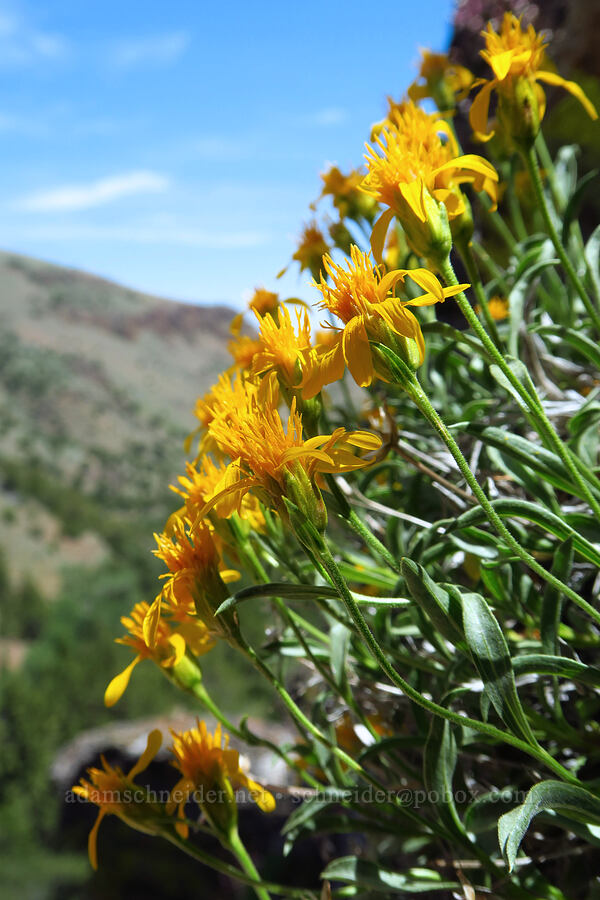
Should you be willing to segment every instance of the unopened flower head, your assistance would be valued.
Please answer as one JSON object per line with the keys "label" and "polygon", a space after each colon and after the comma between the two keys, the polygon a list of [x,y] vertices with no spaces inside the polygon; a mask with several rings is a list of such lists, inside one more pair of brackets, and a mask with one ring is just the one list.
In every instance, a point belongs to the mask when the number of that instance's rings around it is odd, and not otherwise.
{"label": "unopened flower head", "polygon": [[486,191],[495,203],[497,172],[484,158],[471,154],[461,155],[447,123],[438,117],[428,114],[412,102],[407,102],[374,140],[375,147],[368,145],[366,158],[368,171],[361,188],[388,207],[373,228],[372,245],[376,260],[381,260],[385,238],[392,218],[396,216],[404,229],[409,246],[434,267],[447,258],[452,245],[449,222],[465,214],[466,203],[460,187],[467,182],[476,189]]}
{"label": "unopened flower head", "polygon": [[[179,770],[181,776],[171,795],[194,793],[204,814],[218,834],[227,836],[229,830],[237,821],[237,809],[233,789],[244,788],[249,791],[251,797],[264,812],[272,812],[276,806],[272,795],[246,773],[241,766],[239,751],[229,747],[229,736],[223,732],[218,723],[214,733],[209,732],[205,722],[198,720],[195,728],[181,732],[171,732],[173,739],[172,752],[175,758],[173,765]],[[179,807],[179,818],[183,817],[184,801],[172,801],[171,808]],[[182,834],[187,834],[187,826],[183,823],[178,829]]]}
{"label": "unopened flower head", "polygon": [[487,47],[479,53],[492,69],[494,77],[490,80],[481,80],[477,83],[483,85],[473,102],[470,111],[470,123],[479,140],[488,140],[495,132],[487,129],[491,92],[495,90],[498,96],[497,119],[504,135],[519,144],[531,145],[537,134],[544,115],[546,102],[544,93],[539,81],[562,87],[576,97],[593,119],[597,119],[597,112],[580,87],[574,82],[566,80],[550,69],[550,64],[545,55],[546,43],[530,24],[525,31],[520,20],[511,13],[505,12],[499,33],[488,23],[487,29],[482,32]]}
{"label": "unopened flower head", "polygon": [[98,816],[88,838],[88,851],[91,864],[94,869],[98,868],[97,845],[98,829],[103,818],[110,814],[116,815],[136,830],[153,835],[167,831],[169,824],[165,809],[150,801],[145,795],[144,789],[134,783],[134,778],[148,767],[160,749],[162,738],[160,731],[154,730],[148,737],[146,749],[138,761],[126,775],[120,768],[112,766],[101,756],[102,770],[94,767],[88,769],[89,780],[82,777],[79,785],[73,786],[73,792],[84,799],[99,806]]}
{"label": "unopened flower head", "polygon": [[[417,319],[408,307],[429,305],[443,301],[464,289],[468,284],[443,288],[436,277],[426,269],[398,269],[383,275],[379,267],[375,267],[370,256],[354,246],[345,267],[335,264],[329,255],[323,260],[329,283],[323,277],[317,286],[322,295],[321,309],[326,309],[344,323],[329,347],[318,347],[309,354],[306,363],[306,371],[302,384],[304,396],[310,398],[320,391],[323,386],[341,378],[346,365],[357,384],[364,386],[371,384],[376,372],[370,341],[375,341],[387,345],[414,369],[423,362],[425,350],[423,336]],[[403,301],[394,296],[395,287],[408,277],[425,292],[416,298]],[[386,375],[380,368],[376,373],[387,381]]]}
{"label": "unopened flower head", "polygon": [[421,52],[422,58],[418,77],[408,89],[408,95],[412,102],[428,98],[433,99],[441,112],[453,110],[456,106],[457,102],[467,94],[474,80],[472,73],[464,67],[452,62],[447,54],[435,53],[423,48]]}

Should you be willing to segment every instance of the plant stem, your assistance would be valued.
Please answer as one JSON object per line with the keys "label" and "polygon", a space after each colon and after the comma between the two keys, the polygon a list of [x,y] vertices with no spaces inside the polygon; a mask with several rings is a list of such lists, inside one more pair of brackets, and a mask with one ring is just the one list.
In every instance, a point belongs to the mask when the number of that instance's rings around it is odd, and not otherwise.
{"label": "plant stem", "polygon": [[175,833],[171,834],[163,834],[166,839],[188,855],[215,870],[236,879],[246,885],[254,887],[260,886],[273,892],[285,896],[306,900],[315,897],[315,893],[307,889],[289,887],[269,882],[262,881],[258,884],[256,878],[217,858],[203,851],[198,847]]}
{"label": "plant stem", "polygon": [[557,232],[549,210],[543,188],[539,165],[535,148],[532,146],[526,155],[525,159],[538,203],[546,228],[561,262],[565,272],[574,289],[580,298],[598,334],[600,334],[600,317],[591,300],[588,296],[585,288]]}
{"label": "plant stem", "polygon": [[[240,837],[237,827],[235,825],[231,830],[229,836],[229,848],[238,860],[243,870],[248,876],[256,881],[261,881],[260,876]],[[259,900],[271,900],[269,893],[264,886],[253,884],[254,891]]]}
{"label": "plant stem", "polygon": [[500,352],[502,349],[502,343],[494,320],[490,312],[487,297],[472,249],[468,242],[465,240],[456,243],[467,272],[469,280],[474,290],[484,319],[488,330],[494,343]]}

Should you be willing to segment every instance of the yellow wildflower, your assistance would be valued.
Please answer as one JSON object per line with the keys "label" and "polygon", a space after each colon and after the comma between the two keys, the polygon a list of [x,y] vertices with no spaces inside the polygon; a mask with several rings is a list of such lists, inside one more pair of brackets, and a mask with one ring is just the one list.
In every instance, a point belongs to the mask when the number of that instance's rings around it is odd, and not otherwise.
{"label": "yellow wildflower", "polygon": [[121,622],[128,632],[123,638],[116,638],[116,642],[129,647],[137,654],[132,662],[120,673],[111,680],[105,691],[104,700],[106,706],[110,707],[117,703],[127,688],[134,668],[143,660],[149,658],[164,669],[174,669],[182,660],[185,655],[187,646],[194,655],[199,656],[209,651],[214,645],[214,640],[210,635],[205,624],[193,615],[194,611],[188,605],[187,609],[179,608],[174,627],[162,617],[157,618],[154,634],[151,641],[143,629],[152,607],[145,600],[136,604],[129,615],[121,617]]}
{"label": "yellow wildflower", "polygon": [[261,347],[261,343],[258,339],[245,335],[236,335],[228,344],[228,350],[234,360],[234,368],[244,371],[251,369],[253,359],[255,355]]}
{"label": "yellow wildflower", "polygon": [[256,391],[262,394],[267,390],[273,393],[272,401],[278,403],[278,396],[277,379],[263,379],[259,385],[252,384],[247,378],[242,378],[239,374],[232,379],[229,373],[222,373],[213,387],[201,397],[197,399],[194,410],[194,414],[200,421],[200,427],[188,437],[185,450],[189,452],[189,447],[192,437],[199,432],[203,433],[200,442],[200,450],[206,452],[219,452],[211,438],[207,428],[216,416],[227,416],[230,410],[243,403],[248,392]]}
{"label": "yellow wildflower", "polygon": [[[277,318],[277,314],[280,303],[278,294],[267,290],[263,287],[258,287],[255,291],[251,299],[248,304],[248,309],[262,316],[270,314]],[[240,332],[244,314],[240,313],[233,318],[230,328],[231,333],[236,337]]]}
{"label": "yellow wildflower", "polygon": [[99,806],[99,812],[88,839],[88,852],[91,865],[96,871],[98,867],[97,850],[97,836],[101,821],[108,814],[116,815],[136,830],[153,835],[158,834],[169,827],[164,808],[146,799],[143,788],[134,783],[134,778],[148,767],[160,749],[162,738],[160,731],[154,730],[149,734],[146,749],[138,761],[126,775],[119,768],[112,766],[101,756],[103,769],[88,768],[89,781],[82,777],[79,785],[73,787],[73,792],[84,799]]}
{"label": "yellow wildflower", "polygon": [[364,219],[372,223],[377,211],[377,207],[375,202],[361,191],[360,186],[364,176],[358,170],[352,170],[345,176],[337,166],[331,166],[327,171],[321,174],[323,186],[319,199],[326,196],[331,196],[334,207],[339,211],[340,219],[350,218],[356,221]]}
{"label": "yellow wildflower", "polygon": [[488,302],[488,308],[491,315],[494,320],[499,321],[506,319],[509,315],[509,303],[507,299],[499,296],[493,296]]}
{"label": "yellow wildflower", "polygon": [[292,259],[299,262],[301,272],[307,269],[310,271],[314,278],[318,278],[321,270],[323,255],[328,252],[329,247],[321,230],[318,226],[315,221],[312,221],[304,226],[299,244],[296,251],[293,255]]}
{"label": "yellow wildflower", "polygon": [[[222,463],[216,465],[210,457],[204,455],[200,470],[190,463],[186,463],[186,475],[178,478],[180,487],[170,486],[174,491],[184,498],[185,506],[178,514],[187,516],[191,521],[195,521],[206,504],[215,494],[225,474],[226,466]],[[251,527],[253,531],[264,531],[265,521],[258,499],[248,494],[241,503],[240,515]]]}
{"label": "yellow wildflower", "polygon": [[[229,736],[222,732],[221,725],[217,724],[214,734],[209,733],[205,722],[198,720],[195,728],[182,732],[171,731],[173,738],[172,752],[175,757],[173,764],[181,773],[181,777],[173,789],[169,809],[178,808],[178,818],[183,818],[185,804],[192,794],[206,818],[217,832],[227,837],[229,830],[237,821],[237,810],[234,789],[245,788],[254,802],[266,813],[275,810],[275,801],[272,795],[242,770],[239,752],[229,747]],[[181,823],[176,826],[181,835],[187,836],[187,824]]]}
{"label": "yellow wildflower", "polygon": [[[374,267],[369,255],[353,246],[350,261],[346,261],[346,268],[339,266],[328,256],[324,258],[324,266],[331,285],[322,277],[318,287],[323,297],[320,308],[329,310],[344,323],[331,347],[317,348],[309,354],[306,363],[306,373],[302,382],[303,396],[310,398],[320,391],[323,386],[341,378],[346,365],[358,385],[365,386],[371,383],[375,374],[370,341],[384,343],[403,356],[410,347],[402,345],[403,339],[410,339],[417,354],[411,354],[411,364],[421,364],[424,358],[424,340],[418,321],[408,307],[430,305],[443,301],[469,286],[464,284],[443,289],[435,276],[426,269],[398,269],[383,275],[378,267]],[[414,299],[402,301],[393,296],[397,282],[403,283],[407,276],[426,292]]]}
{"label": "yellow wildflower", "polygon": [[448,257],[452,242],[447,223],[466,213],[466,202],[461,190],[461,184],[470,183],[477,190],[485,190],[495,202],[495,183],[499,179],[495,170],[484,158],[473,154],[461,155],[448,124],[437,116],[428,114],[410,101],[404,104],[387,126],[374,140],[375,148],[367,144],[367,175],[360,188],[388,207],[374,226],[371,244],[376,261],[381,261],[385,238],[392,218],[396,215],[405,232],[410,247],[420,256],[434,260]]}
{"label": "yellow wildflower", "polygon": [[446,54],[434,53],[423,48],[421,52],[422,58],[418,77],[408,89],[408,97],[415,102],[422,99],[429,98],[434,100],[439,110],[443,112],[454,109],[458,100],[467,95],[474,79],[472,73],[464,67],[453,63]]}
{"label": "yellow wildflower", "polygon": [[289,311],[282,305],[277,321],[270,315],[261,317],[257,314],[260,327],[260,347],[253,359],[251,374],[256,377],[274,370],[286,387],[293,388],[299,380],[304,353],[310,347],[311,337],[310,321],[306,310],[296,310],[296,329],[294,326]]}
{"label": "yellow wildflower", "polygon": [[317,474],[352,471],[369,463],[355,456],[354,447],[372,451],[380,445],[379,439],[367,432],[347,432],[341,427],[329,435],[321,435],[304,440],[302,418],[296,409],[296,397],[292,399],[286,431],[276,406],[249,392],[245,404],[231,411],[226,418],[214,419],[210,426],[211,434],[222,452],[232,458],[220,490],[207,505],[202,515],[217,504],[221,506],[220,515],[227,516],[237,510],[243,496],[251,489],[256,489],[260,497],[285,514],[284,497],[294,502],[316,527],[325,528],[326,516],[322,499],[315,484]]}
{"label": "yellow wildflower", "polygon": [[169,571],[160,577],[166,579],[162,590],[148,611],[144,623],[144,635],[148,644],[152,646],[160,624],[163,598],[173,609],[181,607],[185,610],[194,610],[210,634],[234,641],[237,633],[236,624],[229,615],[215,617],[214,612],[228,596],[224,585],[239,578],[238,572],[224,568],[211,529],[207,523],[197,520],[193,527],[181,520],[176,520],[169,534],[154,535],[159,548],[152,552],[166,564]]}
{"label": "yellow wildflower", "polygon": [[495,32],[490,22],[482,33],[487,47],[479,53],[492,69],[494,76],[492,80],[479,80],[483,86],[475,98],[470,110],[470,123],[479,140],[489,140],[495,132],[488,130],[488,118],[491,93],[495,89],[498,95],[498,118],[504,129],[513,139],[532,142],[536,135],[545,111],[545,94],[538,81],[562,87],[576,97],[593,119],[597,119],[597,112],[580,87],[574,82],[566,80],[554,72],[548,70],[549,63],[544,52],[546,43],[541,35],[537,34],[532,25],[523,31],[521,20],[509,12],[505,12],[499,33]]}

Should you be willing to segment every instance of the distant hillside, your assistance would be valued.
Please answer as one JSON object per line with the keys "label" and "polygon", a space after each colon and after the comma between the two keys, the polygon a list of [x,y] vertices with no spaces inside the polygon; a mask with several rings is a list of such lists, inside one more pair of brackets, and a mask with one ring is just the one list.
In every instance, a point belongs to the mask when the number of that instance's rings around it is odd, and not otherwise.
{"label": "distant hillside", "polygon": [[0,546],[12,581],[18,584],[27,576],[48,597],[57,591],[63,566],[97,564],[107,555],[148,553],[152,545],[152,531],[162,527],[165,512],[174,504],[168,485],[182,469],[184,436],[194,427],[192,411],[196,396],[207,389],[227,363],[226,343],[232,311],[223,306],[191,306],[138,293],[96,277],[12,254],[0,253]]}

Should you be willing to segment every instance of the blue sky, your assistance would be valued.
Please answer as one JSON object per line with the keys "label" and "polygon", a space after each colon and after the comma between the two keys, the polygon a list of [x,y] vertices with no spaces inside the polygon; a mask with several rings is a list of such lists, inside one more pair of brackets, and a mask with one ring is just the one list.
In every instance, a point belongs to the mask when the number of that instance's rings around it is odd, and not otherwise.
{"label": "blue sky", "polygon": [[383,0],[373,3],[304,0],[299,4],[241,0],[217,2],[174,0],[170,2],[53,0],[49,2],[0,2],[0,247],[93,272],[151,293],[196,302],[224,301],[240,307],[256,285],[310,298],[309,279],[294,266],[278,283],[275,274],[289,261],[310,204],[319,194],[319,172],[332,161],[344,168],[360,164],[370,124],[383,116],[387,93],[399,98],[414,76],[419,47],[446,48],[453,0]]}

